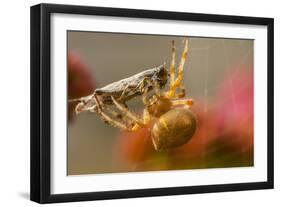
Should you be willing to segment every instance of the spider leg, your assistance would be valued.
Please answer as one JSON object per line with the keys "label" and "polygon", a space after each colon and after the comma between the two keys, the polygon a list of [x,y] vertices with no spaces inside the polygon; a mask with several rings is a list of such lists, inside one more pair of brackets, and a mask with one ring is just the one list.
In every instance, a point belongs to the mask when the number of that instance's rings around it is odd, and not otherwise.
{"label": "spider leg", "polygon": [[184,43],[184,47],[181,58],[180,63],[178,67],[178,75],[176,79],[170,87],[170,89],[168,93],[168,97],[170,97],[170,98],[175,96],[177,88],[179,88],[182,84],[183,76],[183,72],[184,66],[188,53],[188,40],[189,39],[185,38]]}
{"label": "spider leg", "polygon": [[143,122],[144,124],[148,124],[150,122],[151,118],[151,116],[146,107],[143,111]]}
{"label": "spider leg", "polygon": [[153,80],[152,83],[153,90],[155,91],[156,96],[161,97],[161,93],[160,86],[159,82],[158,82],[155,80]]}
{"label": "spider leg", "polygon": [[176,53],[175,42],[173,39],[172,44],[172,58],[170,66],[170,86],[171,88],[174,83],[175,77],[175,65]]}
{"label": "spider leg", "polygon": [[182,105],[188,106],[189,107],[193,105],[194,103],[193,99],[182,99],[178,100],[173,100],[171,101],[173,106]]}
{"label": "spider leg", "polygon": [[143,90],[142,97],[142,101],[146,107],[147,105],[148,107],[149,103],[148,96],[147,98],[149,88],[147,87]]}
{"label": "spider leg", "polygon": [[148,100],[147,96],[149,88],[147,86],[144,90],[142,94],[142,100],[145,106],[145,108],[143,112],[143,122],[144,124],[148,124],[152,118],[152,116],[147,108],[150,107],[152,103],[154,103],[158,100],[164,98],[164,97],[161,92],[159,82],[156,81],[158,80],[152,80],[148,79],[147,81],[152,87],[155,93],[156,94],[149,98]]}
{"label": "spider leg", "polygon": [[180,91],[180,92],[175,94],[175,98],[182,98],[186,96],[186,90],[184,86],[183,85],[182,83],[179,87]]}
{"label": "spider leg", "polygon": [[148,88],[145,88],[143,93],[142,96],[142,100],[145,106],[144,110],[143,111],[143,122],[144,124],[148,124],[151,119],[151,117],[147,109],[148,105],[149,107],[150,102],[147,97],[148,93]]}

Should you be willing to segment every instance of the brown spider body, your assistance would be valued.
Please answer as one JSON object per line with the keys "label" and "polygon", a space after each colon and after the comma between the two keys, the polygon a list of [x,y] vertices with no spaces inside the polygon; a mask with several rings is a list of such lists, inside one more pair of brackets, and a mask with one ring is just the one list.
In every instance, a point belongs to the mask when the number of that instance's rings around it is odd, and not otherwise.
{"label": "brown spider body", "polygon": [[186,107],[181,107],[179,108],[175,108],[170,110],[159,117],[155,123],[152,128],[151,135],[153,145],[155,149],[159,151],[168,150],[172,148],[178,147],[188,142],[193,136],[195,132],[197,124],[196,123],[196,119],[193,113]]}

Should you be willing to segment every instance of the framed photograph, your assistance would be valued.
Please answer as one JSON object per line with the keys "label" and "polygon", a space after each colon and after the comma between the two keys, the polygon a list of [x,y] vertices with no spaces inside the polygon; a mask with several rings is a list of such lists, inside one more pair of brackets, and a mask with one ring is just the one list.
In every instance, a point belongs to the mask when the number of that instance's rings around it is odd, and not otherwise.
{"label": "framed photograph", "polygon": [[46,4],[31,6],[31,200],[42,203],[94,200],[217,192],[262,189],[273,189],[273,19],[269,18],[187,13],[144,10]]}

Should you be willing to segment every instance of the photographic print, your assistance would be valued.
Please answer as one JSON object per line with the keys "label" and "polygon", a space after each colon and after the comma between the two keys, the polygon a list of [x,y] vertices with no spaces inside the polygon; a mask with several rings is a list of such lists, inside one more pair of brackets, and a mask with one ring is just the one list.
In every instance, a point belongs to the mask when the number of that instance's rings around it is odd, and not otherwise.
{"label": "photographic print", "polygon": [[270,18],[144,10],[49,4],[41,4],[31,7],[31,147],[30,200],[42,203],[81,201],[218,192],[236,191],[273,188],[274,179],[273,170],[273,79],[273,36],[274,20]]}
{"label": "photographic print", "polygon": [[216,38],[189,36],[174,36],[83,31],[71,31],[67,32],[68,119],[67,162],[67,175],[74,175],[175,170],[239,167],[254,167],[254,145],[253,82],[254,66],[253,62],[254,48],[254,39]]}

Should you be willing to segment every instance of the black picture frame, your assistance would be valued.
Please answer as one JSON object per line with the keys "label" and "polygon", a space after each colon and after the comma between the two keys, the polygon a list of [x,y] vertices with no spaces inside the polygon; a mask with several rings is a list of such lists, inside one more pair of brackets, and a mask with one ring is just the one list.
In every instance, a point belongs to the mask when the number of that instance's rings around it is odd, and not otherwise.
{"label": "black picture frame", "polygon": [[[31,7],[31,73],[31,152],[30,199],[37,202],[42,203],[81,201],[140,197],[203,193],[250,190],[259,189],[273,189],[274,179],[273,135],[274,107],[273,97],[274,93],[274,74],[273,69],[274,65],[274,46],[274,20],[270,18],[253,17],[187,13],[175,12],[111,8],[48,4],[40,4]],[[51,179],[50,175],[51,165],[50,155],[51,145],[50,141],[51,119],[50,107],[51,93],[50,88],[51,84],[50,55],[50,35],[51,29],[50,16],[54,13],[60,13],[123,17],[175,20],[201,22],[242,24],[251,25],[262,25],[267,26],[267,44],[268,42],[267,55],[268,60],[267,67],[267,73],[268,77],[267,88],[267,111],[268,115],[267,120],[267,181],[263,182],[255,182],[231,184],[206,185],[202,186],[171,187],[163,188],[144,189],[113,191],[76,193],[68,194],[51,194]]]}

